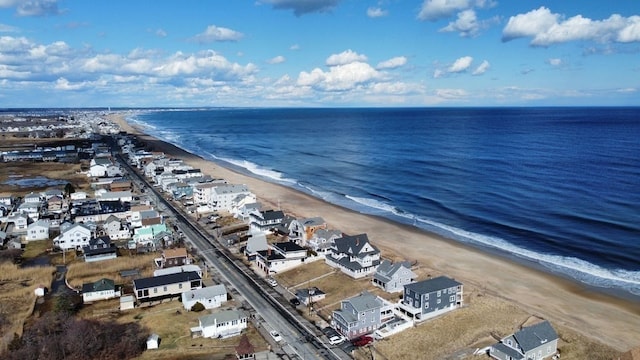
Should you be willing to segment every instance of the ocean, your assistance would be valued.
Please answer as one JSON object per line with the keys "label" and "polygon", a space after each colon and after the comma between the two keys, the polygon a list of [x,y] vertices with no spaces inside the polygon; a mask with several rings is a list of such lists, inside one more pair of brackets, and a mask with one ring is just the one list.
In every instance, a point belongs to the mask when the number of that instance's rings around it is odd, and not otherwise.
{"label": "ocean", "polygon": [[640,296],[640,108],[387,108],[289,109],[235,108],[154,110],[137,113],[127,119],[132,123],[144,126],[148,133],[198,155],[249,175],[296,189],[335,204],[423,229],[472,246],[527,263],[592,286]]}

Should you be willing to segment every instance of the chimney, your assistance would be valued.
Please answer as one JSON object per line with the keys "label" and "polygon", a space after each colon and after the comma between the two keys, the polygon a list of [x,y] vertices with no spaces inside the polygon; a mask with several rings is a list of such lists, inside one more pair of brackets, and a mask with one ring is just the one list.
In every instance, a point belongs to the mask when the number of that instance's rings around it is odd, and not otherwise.
{"label": "chimney", "polygon": [[268,247],[267,252],[267,256],[270,257],[271,255],[271,249],[272,248]]}
{"label": "chimney", "polygon": [[356,246],[359,246],[359,238],[356,238]]}

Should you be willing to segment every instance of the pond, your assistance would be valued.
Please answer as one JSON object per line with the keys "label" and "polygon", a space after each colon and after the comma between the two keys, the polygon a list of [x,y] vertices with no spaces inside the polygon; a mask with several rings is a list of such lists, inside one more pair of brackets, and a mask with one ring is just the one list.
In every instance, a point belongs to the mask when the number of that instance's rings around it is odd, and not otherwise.
{"label": "pond", "polygon": [[24,178],[13,178],[6,180],[3,184],[14,186],[25,187],[45,187],[61,185],[66,185],[68,182],[68,180],[52,179],[42,176],[36,176],[38,177]]}

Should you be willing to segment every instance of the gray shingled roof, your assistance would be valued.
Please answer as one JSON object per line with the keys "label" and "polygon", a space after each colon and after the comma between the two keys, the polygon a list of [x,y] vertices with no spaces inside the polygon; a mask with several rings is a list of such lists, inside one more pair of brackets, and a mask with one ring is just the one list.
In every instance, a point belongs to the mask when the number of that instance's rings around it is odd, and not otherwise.
{"label": "gray shingled roof", "polygon": [[82,293],[86,293],[99,291],[110,290],[114,290],[115,288],[115,284],[113,280],[105,278],[104,278],[92,283],[87,283],[83,284],[82,289]]}
{"label": "gray shingled roof", "polygon": [[409,289],[419,294],[426,294],[456,286],[462,285],[461,283],[449,278],[444,276],[434,278],[421,281],[405,285],[405,289]]}
{"label": "gray shingled roof", "polygon": [[202,327],[207,327],[212,326],[217,323],[225,323],[234,320],[240,319],[245,317],[244,313],[236,310],[227,310],[215,313],[205,316],[199,318]]}
{"label": "gray shingled roof", "polygon": [[558,336],[556,332],[548,321],[540,322],[542,323],[522,328],[519,332],[514,333],[514,337],[522,349],[526,352],[536,348],[551,341],[558,339]]}
{"label": "gray shingled roof", "polygon": [[364,290],[362,293],[358,295],[347,300],[354,308],[358,312],[363,312],[374,309],[380,308],[382,305],[381,301],[374,295]]}
{"label": "gray shingled roof", "polygon": [[[360,255],[363,248],[366,244],[369,244],[369,240],[367,234],[362,234],[353,236],[349,236],[345,235],[341,238],[335,239],[335,244],[337,248],[338,252],[357,256]],[[380,251],[377,248],[370,244],[373,249],[374,254],[375,253]]]}
{"label": "gray shingled roof", "polygon": [[392,263],[391,261],[387,260],[383,260],[378,267],[373,277],[386,283],[391,280],[396,272],[404,267],[404,268],[411,269],[411,262],[407,261]]}
{"label": "gray shingled roof", "polygon": [[200,274],[199,276],[197,272],[183,272],[163,275],[154,277],[144,278],[138,279],[133,281],[135,289],[142,289],[166,285],[171,284],[196,280],[201,280]]}

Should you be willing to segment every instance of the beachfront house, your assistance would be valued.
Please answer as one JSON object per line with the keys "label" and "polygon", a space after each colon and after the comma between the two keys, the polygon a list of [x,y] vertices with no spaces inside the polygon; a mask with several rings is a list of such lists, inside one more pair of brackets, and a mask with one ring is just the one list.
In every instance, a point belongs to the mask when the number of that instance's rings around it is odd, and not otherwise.
{"label": "beachfront house", "polygon": [[372,274],[377,268],[380,262],[380,251],[370,243],[366,233],[353,236],[343,235],[341,238],[335,239],[331,247],[331,252],[325,255],[325,261],[329,266],[340,269],[344,273],[354,278],[360,278]]}
{"label": "beachfront house", "polygon": [[407,261],[393,263],[388,260],[383,260],[378,267],[372,278],[372,284],[390,293],[401,292],[404,290],[404,285],[414,282],[417,276],[411,269],[411,263]]}
{"label": "beachfront house", "polygon": [[64,230],[61,228],[62,233],[53,240],[53,245],[63,250],[77,249],[78,250],[82,249],[82,247],[87,246],[92,236],[92,232],[90,228],[86,225],[81,223],[77,223],[72,225]]}
{"label": "beachfront house", "polygon": [[525,360],[534,359],[539,360],[553,357],[557,352],[557,347],[559,338],[556,332],[548,321],[543,321],[537,324],[523,328],[517,332],[504,338],[489,348],[489,357],[500,360]]}
{"label": "beachfront house", "polygon": [[27,226],[27,233],[26,237],[27,241],[31,241],[48,240],[49,238],[49,232],[50,224],[48,220],[39,220],[33,223],[32,223]]}
{"label": "beachfront house", "polygon": [[341,301],[340,309],[333,311],[332,318],[332,324],[335,329],[350,340],[364,335],[372,333],[380,327],[385,322],[393,318],[393,305],[381,298],[363,290],[363,292],[351,298]]}
{"label": "beachfront house", "polygon": [[209,310],[215,308],[220,307],[223,303],[227,301],[227,290],[223,284],[216,285],[188,291],[182,293],[181,298],[183,306],[188,312],[197,303],[203,304],[204,308]]}
{"label": "beachfront house", "polygon": [[168,299],[180,296],[183,292],[191,290],[202,288],[202,277],[195,272],[181,272],[170,274],[152,277],[137,279],[133,281],[133,290],[136,297],[137,301],[150,301]]}
{"label": "beachfront house", "polygon": [[251,221],[249,225],[252,232],[261,232],[267,234],[274,232],[274,229],[278,228],[281,224],[285,217],[283,212],[279,210],[264,210],[266,211],[255,212],[250,214]]}
{"label": "beachfront house", "polygon": [[201,336],[205,338],[226,338],[240,334],[243,330],[247,328],[248,319],[246,314],[244,312],[237,310],[225,310],[198,318],[199,325],[190,329],[193,337]]}
{"label": "beachfront house", "polygon": [[293,242],[288,241],[286,242],[280,242],[272,244],[267,250],[258,251],[256,255],[256,264],[260,270],[264,271],[268,275],[286,271],[302,264],[306,258],[307,250]]}
{"label": "beachfront house", "polygon": [[320,229],[327,229],[327,224],[322,217],[313,217],[311,218],[295,218],[290,220],[287,225],[288,235],[290,240],[295,242],[302,246],[306,246],[308,241],[312,238],[315,232]]}
{"label": "beachfront house", "polygon": [[255,199],[255,195],[251,193],[246,185],[242,184],[221,184],[211,189],[211,196],[208,204],[211,205],[214,211],[224,211],[231,212],[235,203],[236,198],[242,195],[248,195]]}
{"label": "beachfront house", "polygon": [[249,261],[254,261],[259,251],[264,251],[269,248],[265,234],[261,233],[253,233],[248,236],[246,247],[245,245],[245,252],[244,250],[245,255]]}
{"label": "beachfront house", "polygon": [[343,236],[342,232],[338,230],[326,229],[319,229],[315,231],[312,237],[308,242],[308,246],[315,252],[319,255],[325,256],[331,252],[331,248],[335,240]]}
{"label": "beachfront house", "polygon": [[463,301],[463,285],[459,282],[444,276],[440,276],[435,278],[425,280],[404,285],[404,291],[403,298],[398,305],[398,309],[403,313],[417,322],[425,320],[455,309],[461,306]]}
{"label": "beachfront house", "polygon": [[120,296],[120,290],[116,288],[114,281],[106,278],[103,278],[95,282],[83,284],[82,289],[82,298],[84,303],[87,303],[100,300],[104,300],[114,298]]}

